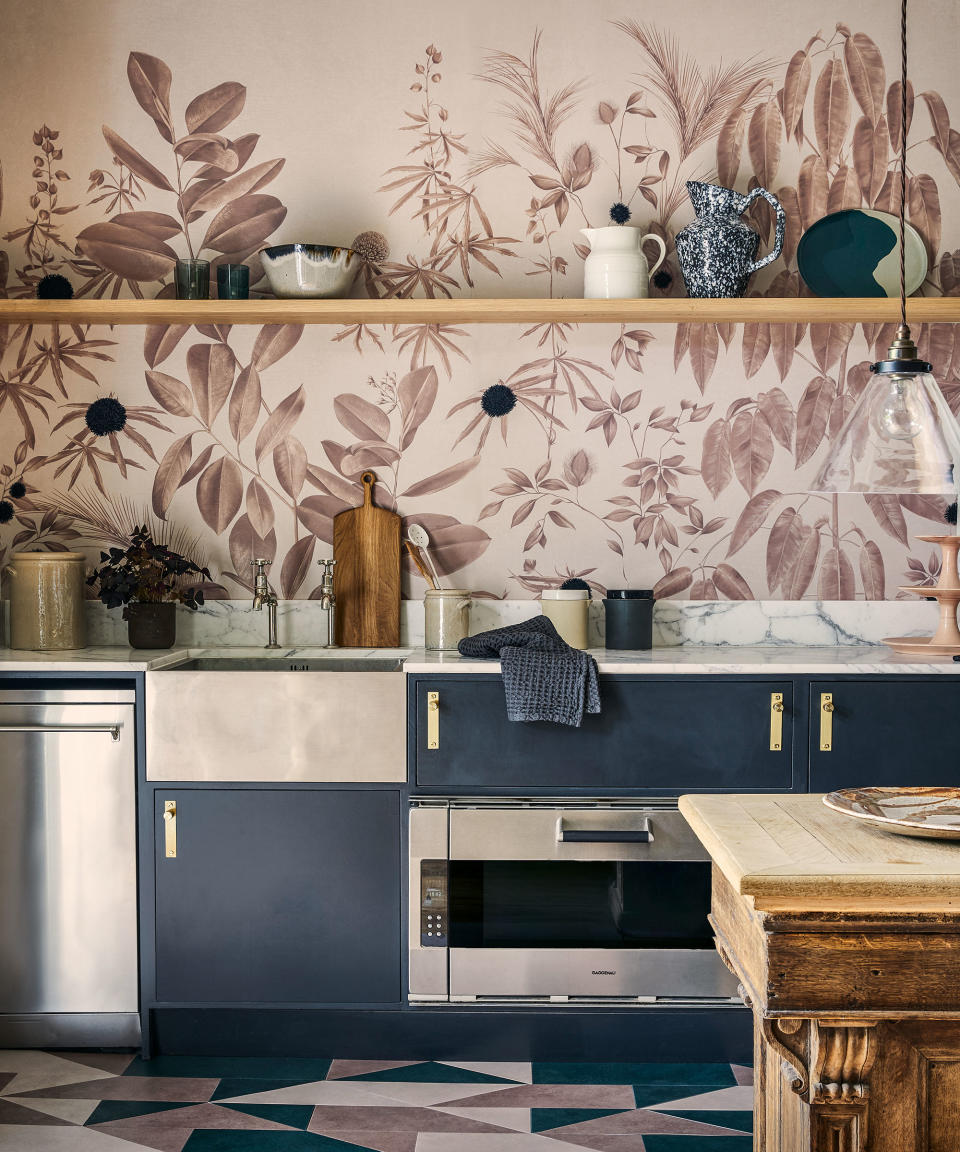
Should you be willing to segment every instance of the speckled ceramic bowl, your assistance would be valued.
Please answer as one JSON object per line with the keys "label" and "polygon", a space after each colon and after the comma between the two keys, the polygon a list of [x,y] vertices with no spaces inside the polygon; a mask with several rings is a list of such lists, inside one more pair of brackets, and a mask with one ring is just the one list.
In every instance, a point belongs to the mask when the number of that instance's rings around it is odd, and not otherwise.
{"label": "speckled ceramic bowl", "polygon": [[296,243],[263,248],[260,254],[265,275],[275,296],[283,298],[339,298],[348,294],[362,263],[361,257],[348,247]]}

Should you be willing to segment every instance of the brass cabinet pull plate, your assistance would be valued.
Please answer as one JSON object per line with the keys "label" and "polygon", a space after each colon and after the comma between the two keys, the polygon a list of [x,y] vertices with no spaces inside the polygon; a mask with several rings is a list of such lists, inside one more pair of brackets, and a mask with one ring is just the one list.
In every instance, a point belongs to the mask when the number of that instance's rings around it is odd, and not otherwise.
{"label": "brass cabinet pull plate", "polygon": [[782,751],[782,745],[783,713],[784,712],[783,693],[776,692],[771,694],[770,705],[770,751]]}
{"label": "brass cabinet pull plate", "polygon": [[165,826],[165,858],[177,858],[177,832],[176,827],[177,805],[176,801],[169,800],[164,802],[164,810],[163,815]]}
{"label": "brass cabinet pull plate", "polygon": [[431,750],[439,749],[439,691],[427,692],[427,747]]}
{"label": "brass cabinet pull plate", "polygon": [[820,751],[832,751],[832,718],[834,710],[833,693],[822,693],[820,699]]}

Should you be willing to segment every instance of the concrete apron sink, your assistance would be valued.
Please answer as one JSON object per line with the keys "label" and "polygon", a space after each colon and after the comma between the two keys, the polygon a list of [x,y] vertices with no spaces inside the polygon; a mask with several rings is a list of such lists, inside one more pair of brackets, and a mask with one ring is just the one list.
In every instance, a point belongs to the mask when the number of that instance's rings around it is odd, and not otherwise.
{"label": "concrete apron sink", "polygon": [[283,655],[209,653],[145,674],[146,779],[151,780],[229,782],[404,782],[406,778],[405,749],[405,679],[400,656]]}
{"label": "concrete apron sink", "polygon": [[167,670],[174,671],[206,671],[225,672],[229,671],[346,672],[396,672],[402,670],[403,660],[398,657],[342,657],[252,656],[204,656],[189,659]]}

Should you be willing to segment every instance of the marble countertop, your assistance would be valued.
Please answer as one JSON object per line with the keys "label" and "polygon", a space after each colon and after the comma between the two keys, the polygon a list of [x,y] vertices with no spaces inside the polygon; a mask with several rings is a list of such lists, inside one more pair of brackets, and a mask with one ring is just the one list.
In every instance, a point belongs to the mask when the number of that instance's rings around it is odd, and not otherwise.
{"label": "marble countertop", "polygon": [[[881,645],[845,645],[817,647],[796,645],[746,646],[661,646],[645,651],[609,651],[603,648],[588,650],[595,658],[602,673],[670,675],[681,674],[748,674],[781,670],[796,674],[846,673],[853,674],[959,674],[960,665],[946,656],[922,661],[902,656]],[[406,673],[497,673],[500,668],[499,661],[465,658],[456,653],[429,652],[421,649],[414,651],[403,664]]]}
{"label": "marble countertop", "polygon": [[[922,661],[901,656],[879,645],[847,645],[812,647],[797,645],[749,646],[681,646],[658,647],[648,651],[623,651],[591,650],[602,673],[656,675],[748,674],[781,671],[796,674],[922,675],[939,674],[960,674],[960,663],[941,657]],[[429,652],[421,648],[379,649],[327,649],[320,647],[284,647],[271,653],[253,646],[209,647],[180,647],[156,653],[124,647],[94,647],[68,652],[34,652],[0,649],[0,673],[23,672],[138,672],[174,669],[188,659],[204,656],[267,658],[279,661],[318,658],[359,660],[393,656],[402,660],[405,673],[497,674],[501,668],[497,660],[468,659],[455,653]]]}

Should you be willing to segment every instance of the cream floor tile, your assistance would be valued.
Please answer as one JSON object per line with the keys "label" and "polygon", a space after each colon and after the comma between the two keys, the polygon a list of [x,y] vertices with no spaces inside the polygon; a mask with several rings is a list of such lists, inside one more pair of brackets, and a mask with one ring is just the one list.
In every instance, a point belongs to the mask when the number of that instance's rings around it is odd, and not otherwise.
{"label": "cream floor tile", "polygon": [[532,1066],[530,1062],[501,1062],[491,1061],[469,1062],[446,1060],[441,1063],[469,1071],[500,1077],[524,1083],[532,1083]]}
{"label": "cream floor tile", "polygon": [[415,1152],[559,1152],[563,1147],[561,1142],[538,1134],[526,1133],[445,1133],[428,1132],[419,1134]]}
{"label": "cream floor tile", "polygon": [[450,1107],[438,1106],[435,1110],[488,1123],[520,1132],[527,1133],[531,1131],[531,1110],[527,1108],[472,1108]]}
{"label": "cream floor tile", "polygon": [[752,1110],[754,1098],[753,1086],[746,1085],[727,1088],[685,1097],[648,1106],[650,1110]]}
{"label": "cream floor tile", "polygon": [[113,1073],[77,1064],[69,1060],[38,1050],[2,1050],[0,1054],[0,1072],[15,1072],[14,1078],[5,1085],[0,1095],[20,1095],[26,1092],[43,1088],[91,1081],[97,1079],[113,1079]]}
{"label": "cream floor tile", "polygon": [[142,1146],[82,1127],[4,1126],[0,1128],[0,1152],[129,1152],[134,1149],[142,1150]]}
{"label": "cream floor tile", "polygon": [[259,1103],[344,1106],[396,1106],[397,1102],[378,1092],[372,1092],[370,1083],[363,1083],[333,1080],[311,1082],[217,1100],[219,1104],[228,1103],[255,1104]]}
{"label": "cream floor tile", "polygon": [[4,1097],[31,1109],[79,1125],[83,1125],[98,1105],[98,1100],[86,1099],[75,1100],[69,1099],[47,1099],[32,1097],[28,1098]]}

